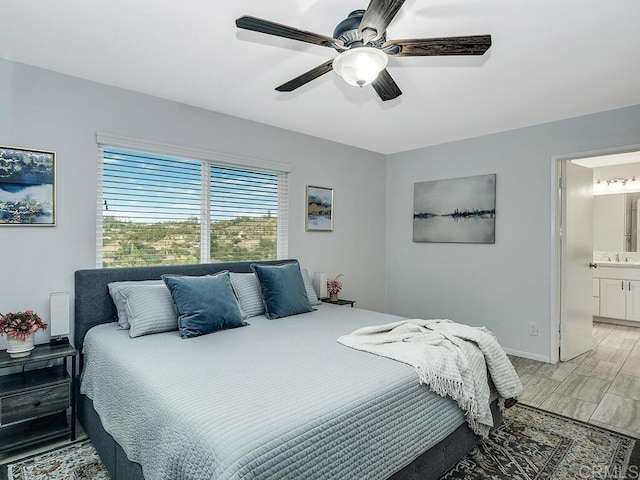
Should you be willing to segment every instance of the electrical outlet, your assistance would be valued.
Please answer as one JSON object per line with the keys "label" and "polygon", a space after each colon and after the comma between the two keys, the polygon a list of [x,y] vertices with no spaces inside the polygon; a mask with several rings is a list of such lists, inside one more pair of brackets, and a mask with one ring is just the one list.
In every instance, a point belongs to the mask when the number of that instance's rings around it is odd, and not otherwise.
{"label": "electrical outlet", "polygon": [[538,336],[539,334],[538,328],[538,324],[535,322],[529,322],[528,327],[528,334],[532,336]]}

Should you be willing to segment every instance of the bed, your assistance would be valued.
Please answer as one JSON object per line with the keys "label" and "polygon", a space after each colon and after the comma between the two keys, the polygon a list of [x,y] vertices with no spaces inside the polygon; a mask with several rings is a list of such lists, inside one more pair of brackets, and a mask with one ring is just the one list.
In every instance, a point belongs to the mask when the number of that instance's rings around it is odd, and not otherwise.
{"label": "bed", "polygon": [[[318,305],[315,311],[271,321],[262,316],[248,318],[249,326],[216,332],[193,339],[181,339],[176,331],[131,338],[113,322],[117,313],[107,287],[110,282],[159,279],[164,274],[199,276],[225,271],[251,273],[249,262],[82,270],[75,272],[75,346],[81,351],[82,391],[78,396],[78,417],[114,480],[181,478],[193,480],[204,478],[342,478],[437,479],[473,447],[479,439],[465,423],[464,414],[452,400],[430,392],[426,386],[419,384],[411,366],[347,348],[337,343],[336,338],[362,326],[392,322],[400,317],[326,304]],[[496,425],[502,420],[494,394],[492,408]],[[270,266],[283,262],[251,262]]]}

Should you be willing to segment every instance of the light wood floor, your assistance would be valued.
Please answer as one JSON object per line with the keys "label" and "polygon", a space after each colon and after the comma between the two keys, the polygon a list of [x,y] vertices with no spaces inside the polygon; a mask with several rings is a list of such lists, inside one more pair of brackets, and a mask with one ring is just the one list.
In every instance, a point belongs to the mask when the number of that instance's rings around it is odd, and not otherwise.
{"label": "light wood floor", "polygon": [[520,402],[616,431],[640,439],[640,328],[620,326],[594,322],[593,333],[593,350],[567,362],[561,362],[554,365],[518,357],[510,356],[524,386],[524,390],[520,398]]}

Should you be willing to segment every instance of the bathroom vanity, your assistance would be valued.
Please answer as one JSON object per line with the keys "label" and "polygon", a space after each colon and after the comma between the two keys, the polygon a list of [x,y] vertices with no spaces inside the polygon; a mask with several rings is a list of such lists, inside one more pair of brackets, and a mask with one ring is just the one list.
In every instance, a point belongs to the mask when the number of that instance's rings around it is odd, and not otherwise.
{"label": "bathroom vanity", "polygon": [[598,267],[593,270],[593,316],[606,320],[613,318],[614,322],[640,327],[640,251],[640,239],[638,233],[640,229],[640,193],[621,193],[615,194],[594,196],[593,209],[594,216],[593,231],[593,242],[594,250],[593,261]]}
{"label": "bathroom vanity", "polygon": [[598,268],[593,270],[593,316],[636,322],[640,325],[640,263],[622,261],[618,262],[604,262],[598,261]]}

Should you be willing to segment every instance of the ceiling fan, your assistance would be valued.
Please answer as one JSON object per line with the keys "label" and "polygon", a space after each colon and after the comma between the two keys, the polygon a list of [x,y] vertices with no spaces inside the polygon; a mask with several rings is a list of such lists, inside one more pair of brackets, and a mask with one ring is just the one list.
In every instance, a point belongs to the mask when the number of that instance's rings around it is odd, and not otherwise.
{"label": "ceiling fan", "polygon": [[350,13],[348,17],[337,25],[332,37],[314,33],[251,16],[244,16],[236,19],[236,26],[239,28],[332,48],[340,53],[337,57],[277,87],[277,91],[290,92],[327,73],[333,69],[350,84],[360,87],[371,84],[381,99],[385,101],[397,98],[402,92],[386,69],[388,57],[468,55],[483,55],[491,45],[491,35],[483,35],[419,39],[393,40],[386,41],[386,29],[406,0],[371,0],[366,10],[356,10]]}

